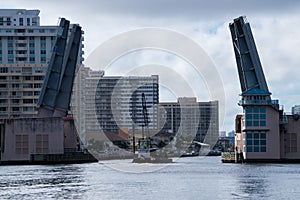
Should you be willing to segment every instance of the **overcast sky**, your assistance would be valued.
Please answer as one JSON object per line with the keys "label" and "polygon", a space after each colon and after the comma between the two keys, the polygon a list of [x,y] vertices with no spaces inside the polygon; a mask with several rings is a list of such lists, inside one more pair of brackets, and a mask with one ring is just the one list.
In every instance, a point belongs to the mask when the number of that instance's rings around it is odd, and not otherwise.
{"label": "overcast sky", "polygon": [[[239,98],[240,88],[228,24],[235,18],[245,14],[250,22],[263,67],[272,97],[280,100],[280,103],[284,105],[285,111],[290,112],[291,107],[296,104],[300,104],[300,5],[298,0],[250,0],[246,1],[234,0],[120,0],[78,0],[72,1],[62,0],[40,1],[28,0],[10,1],[2,2],[2,8],[13,8],[40,9],[41,25],[57,25],[59,17],[65,17],[73,23],[78,23],[83,27],[85,40],[85,59],[89,56],[95,48],[105,41],[118,34],[138,28],[151,27],[167,28],[184,34],[199,44],[213,61],[222,79],[226,94],[226,112],[224,126],[220,125],[220,130],[230,131],[234,129],[234,119],[236,114],[243,112],[237,104]],[[167,55],[162,54],[159,58],[159,52],[145,52],[136,56],[140,59],[138,65],[144,64],[151,59],[161,59],[160,62],[165,65],[180,65],[181,61],[177,59],[171,59],[170,63],[166,62]],[[124,65],[130,63],[132,59],[124,59],[118,63]],[[199,94],[199,101],[215,100],[213,99],[203,99]],[[87,66],[94,68],[98,66]]]}

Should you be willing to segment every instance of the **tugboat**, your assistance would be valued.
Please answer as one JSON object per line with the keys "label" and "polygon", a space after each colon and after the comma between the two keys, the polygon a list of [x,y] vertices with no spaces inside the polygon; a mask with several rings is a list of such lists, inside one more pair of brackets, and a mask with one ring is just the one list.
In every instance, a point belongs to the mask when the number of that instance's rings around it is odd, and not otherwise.
{"label": "tugboat", "polygon": [[137,154],[135,154],[135,156],[132,162],[135,163],[172,163],[173,161],[172,159],[167,157],[167,154],[159,153],[156,152],[156,149],[152,149],[150,148],[151,146],[150,139],[142,139],[138,141],[139,146]]}
{"label": "tugboat", "polygon": [[[151,149],[151,139],[148,137],[147,136],[145,140],[144,138],[138,140],[138,151],[136,155],[134,151],[134,158],[132,162],[135,163],[172,163],[172,159],[171,159],[167,157],[167,154],[157,153],[156,150],[158,149]],[[148,128],[148,121],[146,104],[145,95],[146,94],[142,93],[142,105],[143,111],[142,109],[144,121],[143,130],[144,132],[144,127],[147,128]],[[135,137],[132,138],[135,140]]]}

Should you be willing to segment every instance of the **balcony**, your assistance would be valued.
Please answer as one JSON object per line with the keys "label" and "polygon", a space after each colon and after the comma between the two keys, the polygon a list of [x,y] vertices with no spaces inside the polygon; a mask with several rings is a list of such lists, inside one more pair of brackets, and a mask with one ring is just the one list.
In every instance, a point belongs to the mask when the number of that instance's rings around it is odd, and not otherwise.
{"label": "balcony", "polygon": [[21,50],[26,51],[27,49],[26,45],[25,47],[15,47],[15,50]]}
{"label": "balcony", "polygon": [[27,58],[27,54],[16,54],[16,58]]}
{"label": "balcony", "polygon": [[277,105],[279,104],[279,100],[240,100],[238,104],[238,105],[242,106],[249,105]]}
{"label": "balcony", "polygon": [[16,40],[15,43],[20,44],[27,44],[27,40]]}

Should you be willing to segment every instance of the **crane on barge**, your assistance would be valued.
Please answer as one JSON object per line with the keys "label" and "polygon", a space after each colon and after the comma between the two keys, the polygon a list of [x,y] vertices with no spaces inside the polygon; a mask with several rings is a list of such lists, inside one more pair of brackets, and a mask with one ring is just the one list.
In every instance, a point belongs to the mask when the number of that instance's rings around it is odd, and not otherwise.
{"label": "crane on barge", "polygon": [[138,142],[138,151],[137,158],[136,156],[133,160],[133,163],[171,163],[172,161],[172,159],[166,157],[160,156],[152,156],[151,153],[153,151],[151,148],[151,139],[149,133],[149,124],[147,108],[146,103],[146,98],[144,93],[142,93],[142,103],[143,123],[144,123],[142,126],[142,139],[139,139]]}

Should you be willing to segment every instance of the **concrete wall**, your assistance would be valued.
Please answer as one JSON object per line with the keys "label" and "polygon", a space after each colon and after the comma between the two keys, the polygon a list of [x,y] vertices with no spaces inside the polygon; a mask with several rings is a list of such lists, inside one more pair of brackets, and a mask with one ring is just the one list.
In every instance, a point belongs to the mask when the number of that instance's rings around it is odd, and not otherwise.
{"label": "concrete wall", "polygon": [[[282,147],[282,158],[287,159],[300,159],[300,119],[299,115],[289,115],[287,116],[288,122],[289,123],[285,125],[286,131],[287,132],[282,132],[282,137],[281,135],[282,141],[281,143]],[[290,137],[287,135],[290,134],[294,134],[292,141],[290,139],[289,141]],[[290,146],[297,147],[292,149],[287,148],[285,148]]]}
{"label": "concrete wall", "polygon": [[[18,118],[14,119],[4,120],[4,148],[1,155],[1,161],[7,161],[30,160],[30,154],[46,153],[51,154],[60,154],[64,153],[64,137],[63,128],[64,122],[62,118]],[[41,140],[43,141],[36,141]]]}
{"label": "concrete wall", "polygon": [[64,118],[64,130],[63,128],[64,136],[64,152],[71,152],[78,151],[79,149],[79,140],[77,134],[76,128],[75,127],[73,118],[69,118],[71,117],[67,118]]}

